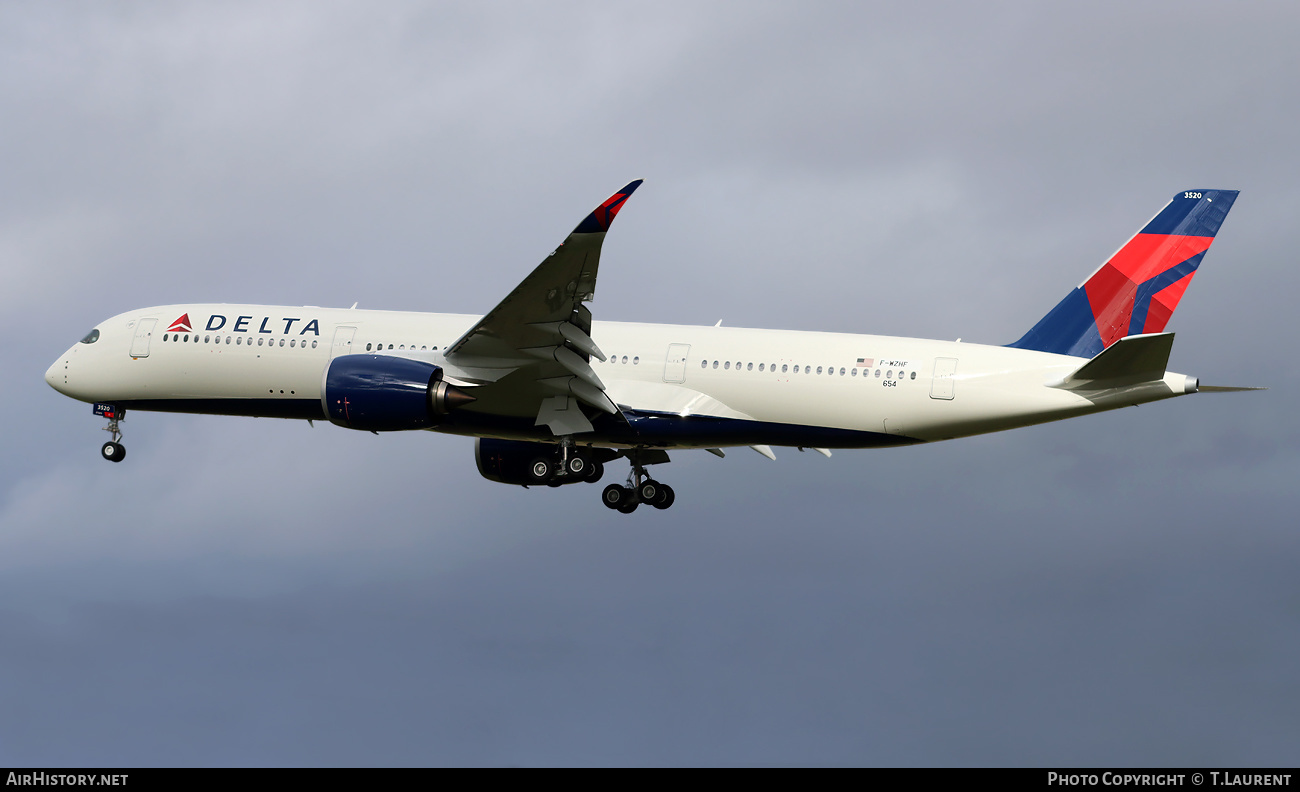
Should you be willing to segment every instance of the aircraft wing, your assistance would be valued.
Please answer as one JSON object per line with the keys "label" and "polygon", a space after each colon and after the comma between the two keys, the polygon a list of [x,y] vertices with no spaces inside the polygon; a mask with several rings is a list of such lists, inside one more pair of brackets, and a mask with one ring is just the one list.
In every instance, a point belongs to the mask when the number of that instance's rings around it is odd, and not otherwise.
{"label": "aircraft wing", "polygon": [[473,390],[477,400],[470,409],[504,415],[536,415],[536,425],[548,425],[556,435],[593,431],[580,403],[614,415],[620,413],[589,364],[591,356],[605,361],[605,356],[591,339],[591,313],[583,303],[593,300],[603,239],[613,220],[642,179],[626,185],[591,212],[554,251],[480,321],[447,349],[445,356],[453,375],[467,384],[478,384]]}

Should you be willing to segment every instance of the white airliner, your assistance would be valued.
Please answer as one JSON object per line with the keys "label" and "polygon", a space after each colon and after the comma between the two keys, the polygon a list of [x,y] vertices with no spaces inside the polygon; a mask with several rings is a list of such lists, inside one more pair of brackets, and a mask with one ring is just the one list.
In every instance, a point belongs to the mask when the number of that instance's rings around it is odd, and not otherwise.
{"label": "white airliner", "polygon": [[1198,392],[1198,379],[1165,371],[1174,334],[1162,332],[1238,194],[1236,190],[1198,190],[1179,193],[1138,233],[1019,340],[1005,346],[868,335],[592,321],[591,311],[604,235],[639,179],[601,204],[497,306],[485,316],[254,305],[182,304],[133,310],[103,321],[48,368],[46,381],[61,393],[92,404],[114,438],[101,447],[104,459],[122,461],[121,420],[133,410],[326,420],[347,428],[374,432],[424,430],[475,436],[478,469],[488,480],[517,485],[597,482],[606,463],[623,456],[632,464],[626,485],[610,484],[601,495],[606,506],[628,514],[642,502],[664,510],[674,502],[673,488],[649,478],[645,466],[668,462],[667,450],[746,447],[774,459],[772,445],[820,450],[885,447],[937,441],[1046,422]]}

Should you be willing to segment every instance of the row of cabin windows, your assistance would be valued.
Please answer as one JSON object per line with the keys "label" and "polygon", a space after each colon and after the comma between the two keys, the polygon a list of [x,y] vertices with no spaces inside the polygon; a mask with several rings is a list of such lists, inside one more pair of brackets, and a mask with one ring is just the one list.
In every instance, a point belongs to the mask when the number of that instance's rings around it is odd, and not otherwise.
{"label": "row of cabin windows", "polygon": [[[371,343],[367,343],[366,347],[366,351],[372,351],[372,346],[375,351],[384,351],[386,346],[382,343],[375,344]],[[387,345],[387,350],[404,350],[409,349],[407,345],[401,344],[396,346],[391,343]],[[426,345],[423,345],[418,348],[425,351],[437,351],[439,347],[435,346],[430,347]],[[410,350],[417,350],[416,345],[412,344],[409,347]]]}
{"label": "row of cabin windows", "polygon": [[[813,367],[809,365],[802,366],[786,364],[781,364],[780,373],[810,374],[814,373]],[[721,366],[722,370],[731,370],[734,364],[730,361],[706,360],[701,360],[701,368],[706,369],[710,368],[717,369]],[[814,369],[816,374],[836,375],[837,371],[834,366],[828,367],[818,366]],[[840,367],[837,374],[843,377],[847,374],[858,377],[858,367],[848,368]],[[756,368],[760,373],[769,370],[773,373],[777,372],[777,364],[769,364],[759,363]],[[753,371],[755,367],[754,363],[735,362],[734,367],[736,371],[744,370]],[[884,377],[888,379],[894,379],[894,371],[886,368],[883,372]],[[908,373],[900,369],[897,373],[897,379],[905,379]],[[882,369],[875,369],[874,376],[879,379],[882,375]],[[863,370],[862,375],[865,380],[870,374],[870,370]],[[910,379],[915,380],[917,373],[913,370],[910,374]]]}
{"label": "row of cabin windows", "polygon": [[[623,356],[611,355],[607,357],[609,363],[620,364],[628,364],[629,360],[628,356],[624,355]],[[632,365],[639,365],[639,356],[633,356],[630,361]]]}
{"label": "row of cabin windows", "polygon": [[[208,343],[223,344],[223,336],[205,335],[201,337],[197,334],[193,334],[193,343]],[[171,341],[181,343],[191,342],[190,334],[173,333],[163,335],[163,342]],[[224,343],[228,345],[232,344],[232,337],[234,345],[244,345],[244,336],[224,336]],[[288,347],[295,347],[308,348],[307,339],[288,339]],[[265,341],[267,346],[277,346],[276,339],[266,339],[262,337],[257,337],[257,346],[263,346]],[[286,339],[278,338],[278,346],[286,347]],[[318,345],[318,340],[312,340],[310,346],[315,349]],[[253,338],[249,337],[247,341],[247,346],[253,346]]]}

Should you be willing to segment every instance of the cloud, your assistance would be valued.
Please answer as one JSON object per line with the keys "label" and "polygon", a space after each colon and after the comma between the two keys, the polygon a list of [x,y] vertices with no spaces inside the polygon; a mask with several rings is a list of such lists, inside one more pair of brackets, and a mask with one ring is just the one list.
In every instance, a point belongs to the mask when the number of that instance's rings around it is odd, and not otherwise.
{"label": "cloud", "polygon": [[[0,662],[9,670],[0,756],[18,764],[609,763],[1027,764],[1288,763],[1297,737],[1280,702],[1294,698],[1292,489],[1300,445],[1283,342],[1291,334],[1294,62],[1291,10],[1198,4],[1097,7],[721,3],[654,6],[344,4],[0,9],[0,112],[6,120],[0,219],[7,450],[0,465]],[[678,489],[673,511],[617,515],[598,506],[592,486],[523,491],[479,478],[467,439],[426,434],[379,436],[293,422],[131,413],[122,465],[96,460],[99,421],[40,382],[45,366],[96,321],[135,306],[209,300],[467,312],[488,310],[609,192],[636,176],[648,178],[608,238],[594,311],[602,319],[832,330],[1005,342],[1019,336],[1179,189],[1222,186],[1244,191],[1175,318],[1174,366],[1213,384],[1268,384],[1264,394],[1193,398],[924,448],[837,454],[679,454],[657,474]]]}

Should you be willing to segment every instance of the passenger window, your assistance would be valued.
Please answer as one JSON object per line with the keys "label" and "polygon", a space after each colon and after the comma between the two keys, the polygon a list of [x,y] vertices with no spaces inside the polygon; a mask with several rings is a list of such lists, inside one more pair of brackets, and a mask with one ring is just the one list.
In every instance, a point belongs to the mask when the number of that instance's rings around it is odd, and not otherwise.
{"label": "passenger window", "polygon": [[628,357],[624,354],[621,358],[621,363],[626,365],[628,361]]}
{"label": "passenger window", "polygon": [[317,348],[317,341],[315,340],[313,340],[311,346],[313,349]]}
{"label": "passenger window", "polygon": [[854,368],[850,370],[850,375],[856,377],[857,375],[857,370],[858,369]]}
{"label": "passenger window", "polygon": [[702,368],[707,368],[708,364],[708,360],[702,360],[701,363]]}
{"label": "passenger window", "polygon": [[840,376],[846,375],[845,374],[845,370],[842,366],[839,371]]}
{"label": "passenger window", "polygon": [[278,345],[282,348],[285,344],[285,339],[281,338]]}
{"label": "passenger window", "polygon": [[820,375],[823,371],[823,367],[819,366],[818,366],[816,370],[816,373]]}
{"label": "passenger window", "polygon": [[746,369],[747,371],[751,371],[753,370],[753,366],[752,362],[746,364]]}
{"label": "passenger window", "polygon": [[717,369],[719,365],[719,361],[715,360],[712,363],[712,368],[716,370]]}
{"label": "passenger window", "polygon": [[874,373],[876,378],[880,378],[881,374],[881,370],[880,369],[876,369]]}
{"label": "passenger window", "polygon": [[264,341],[264,339],[259,337],[258,340],[258,346],[262,346]]}
{"label": "passenger window", "polygon": [[765,364],[760,363],[759,366],[759,371],[762,372],[765,370]]}
{"label": "passenger window", "polygon": [[390,350],[394,349],[394,345],[390,343],[387,347]]}
{"label": "passenger window", "polygon": [[205,343],[205,344],[210,342],[210,336],[204,336],[203,342]]}
{"label": "passenger window", "polygon": [[886,378],[888,379],[892,378],[892,369],[886,372]]}
{"label": "passenger window", "polygon": [[371,343],[367,343],[366,348],[365,346],[366,351],[371,351],[372,349],[372,345]]}
{"label": "passenger window", "polygon": [[635,356],[632,361],[633,365],[638,365],[639,363],[639,356]]}
{"label": "passenger window", "polygon": [[225,342],[228,346],[231,342],[231,337],[227,336],[225,339]]}
{"label": "passenger window", "polygon": [[723,366],[724,370],[729,370],[731,366],[731,365],[730,361],[726,361]]}
{"label": "passenger window", "polygon": [[786,373],[788,368],[788,364],[783,364],[781,368],[782,373]]}
{"label": "passenger window", "polygon": [[912,371],[910,374],[910,379],[915,380],[917,376],[917,375],[916,371]]}
{"label": "passenger window", "polygon": [[289,344],[291,348],[296,346],[296,339],[291,339]]}

